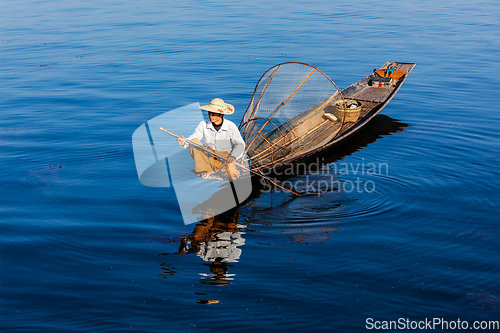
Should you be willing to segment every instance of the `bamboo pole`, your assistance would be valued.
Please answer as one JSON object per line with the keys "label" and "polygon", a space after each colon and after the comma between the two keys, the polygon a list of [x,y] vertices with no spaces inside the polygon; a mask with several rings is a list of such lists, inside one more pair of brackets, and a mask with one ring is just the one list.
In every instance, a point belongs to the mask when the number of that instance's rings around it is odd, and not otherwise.
{"label": "bamboo pole", "polygon": [[[284,186],[280,185],[278,181],[264,175],[260,172],[253,170],[242,164],[236,161],[233,163],[240,167],[260,177],[269,181],[280,188],[289,192],[295,195],[300,196],[305,194],[300,194],[290,189],[285,188]],[[187,139],[188,144],[198,149],[210,154],[227,163],[227,158],[219,154],[193,142]],[[176,138],[180,138],[180,136],[170,131],[163,128],[164,127],[159,127],[160,130]]]}

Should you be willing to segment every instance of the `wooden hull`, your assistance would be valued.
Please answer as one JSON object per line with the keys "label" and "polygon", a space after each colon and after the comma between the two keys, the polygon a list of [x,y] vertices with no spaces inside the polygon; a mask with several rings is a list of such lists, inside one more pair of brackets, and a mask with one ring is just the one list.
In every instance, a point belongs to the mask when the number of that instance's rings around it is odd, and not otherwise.
{"label": "wooden hull", "polygon": [[[340,91],[346,100],[357,100],[362,106],[359,117],[355,122],[333,122],[325,115],[333,113],[333,103],[341,98],[338,96],[330,98],[309,109],[275,128],[256,140],[248,154],[252,160],[260,161],[252,167],[259,169],[269,169],[287,163],[291,163],[308,157],[343,141],[362,128],[382,110],[394,96],[406,79],[407,74],[402,76],[395,84],[381,87],[369,85],[375,76],[373,73]],[[409,74],[414,67],[415,63],[387,62],[381,69],[392,68],[398,71],[405,71]]]}

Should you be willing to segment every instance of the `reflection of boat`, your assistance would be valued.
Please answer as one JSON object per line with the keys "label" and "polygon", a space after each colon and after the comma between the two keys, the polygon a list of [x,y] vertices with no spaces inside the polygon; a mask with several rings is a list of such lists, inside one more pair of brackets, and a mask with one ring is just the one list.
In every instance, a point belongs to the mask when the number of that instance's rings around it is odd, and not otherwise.
{"label": "reflection of boat", "polygon": [[247,145],[247,151],[253,170],[260,170],[276,168],[309,156],[341,142],[368,124],[387,104],[397,92],[415,65],[411,63],[387,62],[383,67],[341,91],[337,87],[333,81],[317,68],[303,63],[286,63],[277,65],[268,70],[259,81],[240,125],[240,129]]}

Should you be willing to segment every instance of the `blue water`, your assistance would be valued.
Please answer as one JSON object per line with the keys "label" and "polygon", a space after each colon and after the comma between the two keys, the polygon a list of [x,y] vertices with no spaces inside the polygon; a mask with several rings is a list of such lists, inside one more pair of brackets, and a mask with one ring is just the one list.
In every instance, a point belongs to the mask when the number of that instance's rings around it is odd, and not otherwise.
{"label": "blue water", "polygon": [[[355,332],[366,330],[366,320],[435,319],[477,321],[500,320],[500,214],[499,49],[500,7],[496,1],[347,2],[231,1],[50,1],[2,1],[0,25],[1,259],[1,332],[113,331],[152,332],[218,331]],[[371,125],[343,145],[320,156],[329,176],[305,172],[284,178],[289,181],[334,178],[344,185],[370,182],[370,189],[323,192],[320,196],[294,197],[282,192],[257,193],[239,208],[204,223],[184,225],[173,189],[144,187],[138,180],[132,149],[132,133],[140,124],[169,110],[195,102],[206,103],[218,96],[237,107],[232,120],[239,124],[259,77],[270,67],[284,61],[302,61],[318,67],[342,88],[364,77],[388,61],[413,62],[417,64],[400,91]],[[374,173],[341,172],[345,165],[360,165],[386,164],[388,168]],[[223,261],[214,262],[211,250],[227,245]]]}

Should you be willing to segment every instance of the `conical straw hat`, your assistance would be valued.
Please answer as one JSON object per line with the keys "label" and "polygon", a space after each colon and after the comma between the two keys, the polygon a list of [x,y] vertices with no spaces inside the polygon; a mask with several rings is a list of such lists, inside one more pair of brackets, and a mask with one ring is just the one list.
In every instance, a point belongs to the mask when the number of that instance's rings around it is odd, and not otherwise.
{"label": "conical straw hat", "polygon": [[234,106],[230,104],[226,103],[221,99],[219,98],[215,98],[207,105],[200,106],[201,109],[211,112],[229,115],[234,113]]}

